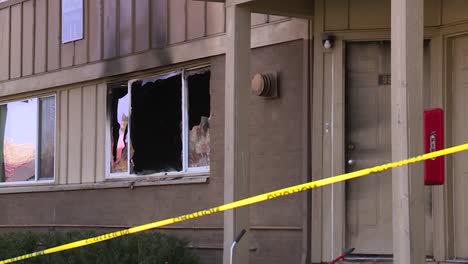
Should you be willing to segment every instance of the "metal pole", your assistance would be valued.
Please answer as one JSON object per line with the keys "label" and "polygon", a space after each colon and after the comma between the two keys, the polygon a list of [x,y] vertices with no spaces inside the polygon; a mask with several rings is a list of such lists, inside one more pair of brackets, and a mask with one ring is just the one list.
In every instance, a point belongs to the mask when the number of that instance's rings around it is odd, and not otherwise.
{"label": "metal pole", "polygon": [[245,228],[244,230],[243,228],[240,233],[239,233],[237,237],[233,242],[230,248],[230,262],[228,263],[232,264],[233,262],[233,253],[234,249],[238,242],[239,242],[246,232]]}

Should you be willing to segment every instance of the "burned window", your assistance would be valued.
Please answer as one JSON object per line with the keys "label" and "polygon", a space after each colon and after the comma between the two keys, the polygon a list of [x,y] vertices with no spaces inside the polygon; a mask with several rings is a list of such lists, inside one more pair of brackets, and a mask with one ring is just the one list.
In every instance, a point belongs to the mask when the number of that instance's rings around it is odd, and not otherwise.
{"label": "burned window", "polygon": [[54,179],[55,163],[55,96],[48,96],[50,97],[35,98],[12,102],[0,105],[0,182],[12,183],[15,182],[34,182]]}
{"label": "burned window", "polygon": [[126,84],[111,85],[108,90],[109,133],[110,143],[110,176],[126,176],[130,174],[143,175],[208,171],[210,156],[209,126],[210,112],[210,96],[209,89],[210,73],[207,68],[194,71],[182,71],[155,77],[128,81]]}
{"label": "burned window", "polygon": [[110,132],[111,144],[111,155],[112,159],[111,164],[111,173],[122,172],[128,172],[128,143],[127,139],[129,115],[129,103],[130,103],[127,85],[120,84],[108,90],[108,106],[111,119],[110,124],[111,134]]}
{"label": "burned window", "polygon": [[210,135],[209,131],[210,123],[209,125],[210,111],[210,95],[209,91],[210,73],[209,71],[204,71],[200,72],[195,72],[187,77],[188,94],[189,110],[188,108],[189,136],[189,152],[188,157],[189,167],[203,167],[209,165],[210,157]]}

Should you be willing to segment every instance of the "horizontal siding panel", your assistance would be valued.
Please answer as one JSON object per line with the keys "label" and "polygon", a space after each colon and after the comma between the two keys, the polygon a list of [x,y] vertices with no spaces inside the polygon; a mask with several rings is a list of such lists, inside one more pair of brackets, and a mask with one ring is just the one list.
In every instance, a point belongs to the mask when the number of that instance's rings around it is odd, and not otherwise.
{"label": "horizontal siding panel", "polygon": [[253,13],[251,15],[251,25],[254,26],[264,24],[268,22],[268,15]]}
{"label": "horizontal siding panel", "polygon": [[103,51],[104,59],[115,57],[117,53],[117,4],[116,6],[117,0],[104,0],[104,26],[103,30],[104,40],[103,39],[104,44]]}
{"label": "horizontal siding panel", "polygon": [[47,41],[47,0],[41,1],[35,1],[35,23],[34,27],[35,29],[34,54],[34,73],[41,73],[46,71],[47,59],[46,61]]}
{"label": "horizontal siding panel", "polygon": [[58,129],[57,133],[59,137],[59,147],[58,145],[59,152],[59,156],[57,164],[59,167],[59,171],[58,169],[59,174],[58,178],[59,184],[67,184],[67,177],[68,173],[67,169],[68,161],[68,90],[64,90],[59,92],[59,108],[58,106],[59,114],[59,122]]}
{"label": "horizontal siding panel", "polygon": [[281,20],[287,19],[287,17],[282,16],[278,16],[270,15],[268,20],[270,21],[268,22],[275,22]]}
{"label": "horizontal siding panel", "polygon": [[81,140],[82,136],[82,88],[76,88],[69,91],[68,124],[68,162],[67,166],[68,172],[68,183],[76,184],[81,182],[81,171],[82,159],[81,150],[82,144]]}
{"label": "horizontal siding panel", "polygon": [[[439,26],[441,23],[441,11],[442,1],[438,0],[425,0],[424,5],[424,25],[427,26]],[[444,3],[446,2],[445,0]]]}
{"label": "horizontal siding panel", "polygon": [[119,9],[119,55],[127,55],[133,52],[133,23],[133,0],[120,0]]}
{"label": "horizontal siding panel", "polygon": [[0,80],[7,80],[9,77],[9,71],[10,65],[9,61],[10,43],[10,38],[9,34],[10,30],[10,8],[5,8],[0,10],[0,57],[4,61],[0,65]]}
{"label": "horizontal siding panel", "polygon": [[186,39],[186,0],[169,0],[169,44],[179,43],[185,41]]}
{"label": "horizontal siding panel", "polygon": [[[349,0],[349,29],[358,29],[379,28],[390,28],[390,7],[391,1],[389,0],[378,1],[370,0]],[[370,9],[373,12],[369,12]]]}
{"label": "horizontal siding panel", "polygon": [[324,2],[325,6],[325,30],[342,30],[348,28],[348,16],[349,14],[348,1],[336,0],[328,0]]}
{"label": "horizontal siding panel", "polygon": [[149,49],[150,45],[150,15],[149,17],[150,11],[149,0],[136,0],[135,7],[135,51],[138,52],[143,51]]}
{"label": "horizontal siding panel", "polygon": [[92,0],[88,2],[89,8],[89,25],[88,29],[89,33],[88,32],[89,44],[89,60],[92,62],[100,60],[102,57],[102,24],[103,18],[102,14],[103,10],[103,0]]}
{"label": "horizontal siding panel", "polygon": [[442,24],[447,24],[466,20],[466,15],[468,11],[468,7],[467,2],[466,0],[443,0],[442,3]]}
{"label": "horizontal siding panel", "polygon": [[22,50],[21,52],[22,46],[22,4],[18,4],[11,7],[11,20],[10,43],[11,47],[10,52],[10,78],[19,78],[21,75],[21,62],[22,64],[21,56]]}
{"label": "horizontal siding panel", "polygon": [[23,14],[22,18],[23,20],[22,25],[23,23],[22,50],[22,76],[32,75],[33,73],[34,41],[34,4],[33,0],[23,2]]}
{"label": "horizontal siding panel", "polygon": [[189,40],[199,38],[205,36],[206,9],[206,2],[189,0],[187,4],[188,4],[187,13],[187,37]]}
{"label": "horizontal siding panel", "polygon": [[207,5],[207,15],[206,13],[207,19],[207,35],[212,35],[221,33],[225,32],[225,11],[224,4],[220,3],[208,2]]}
{"label": "horizontal siding panel", "polygon": [[96,108],[96,85],[91,85],[83,88],[83,99],[82,104],[83,114],[83,120],[82,151],[82,179],[81,183],[91,183],[95,181],[96,151],[96,144],[97,146],[96,137],[96,119],[97,115]]}
{"label": "horizontal siding panel", "polygon": [[[89,32],[88,28],[89,10],[89,1],[87,0],[83,0],[84,15],[83,20],[83,39],[76,41],[75,40],[74,59],[74,65],[78,65],[87,63],[88,61],[88,41],[89,37],[88,36]],[[97,1],[95,0],[90,0],[93,1]]]}
{"label": "horizontal siding panel", "polygon": [[106,143],[105,135],[106,125],[106,103],[107,87],[105,83],[97,85],[97,104],[96,111],[97,115],[96,126],[96,142],[97,140],[96,149],[96,181],[100,182],[105,180],[105,166],[107,166],[105,159]]}
{"label": "horizontal siding panel", "polygon": [[160,48],[166,46],[168,42],[168,0],[151,0],[151,48]]}
{"label": "horizontal siding panel", "polygon": [[49,71],[58,69],[60,66],[60,42],[61,44],[60,35],[60,25],[61,21],[60,8],[60,0],[48,0],[48,15],[47,19],[48,23],[47,22],[48,27],[47,48],[47,70]]}
{"label": "horizontal siding panel", "polygon": [[61,67],[69,67],[73,65],[74,56],[74,52],[75,48],[74,42],[69,42],[65,44],[61,44]]}

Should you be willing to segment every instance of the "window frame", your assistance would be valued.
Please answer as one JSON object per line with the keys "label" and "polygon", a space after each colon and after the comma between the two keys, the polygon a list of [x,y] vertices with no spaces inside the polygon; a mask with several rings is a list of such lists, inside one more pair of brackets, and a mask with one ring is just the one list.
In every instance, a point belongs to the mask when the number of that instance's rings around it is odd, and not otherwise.
{"label": "window frame", "polygon": [[[31,96],[23,98],[16,98],[13,100],[4,101],[0,102],[0,105],[6,105],[6,104],[20,101],[33,99],[37,99],[36,113],[37,123],[36,133],[35,152],[35,177],[34,181],[24,181],[4,182],[0,182],[0,188],[9,187],[32,185],[46,185],[55,184],[57,180],[57,140],[57,121],[57,111],[58,107],[57,100],[57,93],[49,93],[35,96]],[[38,174],[40,155],[40,148],[39,144],[40,140],[40,123],[42,119],[40,115],[40,99],[49,97],[53,97],[55,107],[54,116],[54,162],[53,175],[52,179],[42,180],[38,179],[39,174]]]}
{"label": "window frame", "polygon": [[[211,72],[210,65],[200,65],[202,66],[189,67],[166,72],[156,73],[135,78],[130,78],[126,81],[129,96],[128,109],[128,116],[130,121],[132,114],[131,108],[132,98],[131,93],[132,89],[131,87],[133,83],[137,81],[165,79],[177,75],[181,75],[182,80],[181,93],[181,97],[182,101],[181,105],[182,109],[182,132],[181,136],[182,144],[182,171],[168,171],[148,174],[146,175],[139,175],[131,172],[131,151],[127,151],[127,172],[111,172],[111,165],[112,155],[110,151],[112,146],[110,133],[111,125],[111,118],[108,106],[108,95],[106,91],[106,100],[105,151],[105,180],[140,179],[154,178],[155,179],[159,178],[193,176],[201,175],[205,176],[210,174],[210,165],[199,167],[189,167],[189,161],[188,157],[189,151],[189,133],[188,129],[189,123],[188,119],[189,107],[187,78],[194,72],[207,70]],[[126,139],[130,147],[131,145],[131,140],[130,136],[132,130],[131,123],[129,120],[128,125],[128,131]],[[107,85],[107,89],[112,89],[113,84],[123,83],[123,81],[116,81]],[[210,117],[212,114],[210,110]]]}

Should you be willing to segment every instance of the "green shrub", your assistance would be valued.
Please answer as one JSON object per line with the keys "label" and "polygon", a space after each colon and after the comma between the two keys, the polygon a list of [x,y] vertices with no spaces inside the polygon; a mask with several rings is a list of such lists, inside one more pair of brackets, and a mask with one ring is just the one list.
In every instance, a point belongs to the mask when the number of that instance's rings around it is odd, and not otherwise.
{"label": "green shrub", "polygon": [[[179,239],[175,237],[157,233],[149,233],[137,234],[126,236],[103,242],[80,248],[38,257],[23,261],[17,263],[40,264],[90,264],[94,263],[105,264],[150,264],[194,264],[198,263],[198,259],[192,250],[187,249],[187,240]],[[37,233],[29,232],[0,233],[0,260],[18,256],[90,237],[98,235],[93,232],[67,232],[65,233],[59,232]]]}

